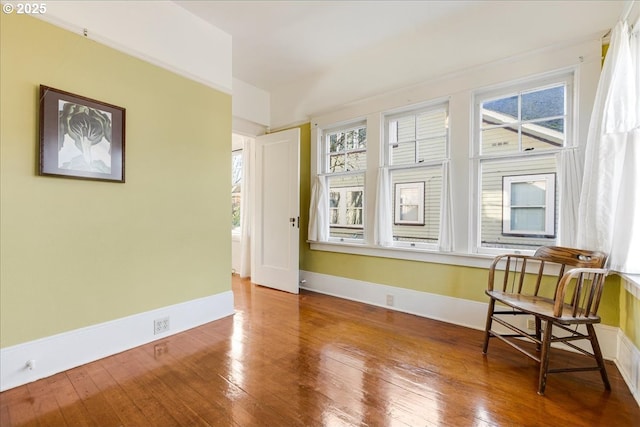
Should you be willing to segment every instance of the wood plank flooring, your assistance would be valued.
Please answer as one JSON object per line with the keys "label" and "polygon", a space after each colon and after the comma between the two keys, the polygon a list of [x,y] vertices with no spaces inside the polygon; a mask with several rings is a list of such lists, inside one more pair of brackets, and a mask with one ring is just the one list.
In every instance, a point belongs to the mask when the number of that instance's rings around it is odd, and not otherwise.
{"label": "wood plank flooring", "polygon": [[[606,362],[613,391],[606,393],[597,372],[550,375],[545,396],[537,395],[537,365],[497,340],[492,340],[487,357],[481,354],[483,332],[309,292],[293,295],[250,284],[234,276],[235,315],[47,378],[0,394],[0,426],[406,426],[640,426],[640,410],[613,363]],[[550,363],[563,362],[579,356],[564,352],[555,352]]]}

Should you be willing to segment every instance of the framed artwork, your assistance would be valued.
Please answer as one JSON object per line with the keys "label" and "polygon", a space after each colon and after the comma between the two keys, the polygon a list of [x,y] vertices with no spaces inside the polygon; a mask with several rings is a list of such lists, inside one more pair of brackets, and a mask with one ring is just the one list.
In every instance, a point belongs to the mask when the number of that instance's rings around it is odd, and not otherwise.
{"label": "framed artwork", "polygon": [[424,203],[425,195],[424,190],[425,186],[425,182],[413,182],[409,183],[395,183],[395,199],[394,222],[397,225],[425,225],[424,214]]}
{"label": "framed artwork", "polygon": [[40,85],[40,116],[39,171],[40,175],[118,182],[125,182],[125,109],[95,100],[46,86]]}

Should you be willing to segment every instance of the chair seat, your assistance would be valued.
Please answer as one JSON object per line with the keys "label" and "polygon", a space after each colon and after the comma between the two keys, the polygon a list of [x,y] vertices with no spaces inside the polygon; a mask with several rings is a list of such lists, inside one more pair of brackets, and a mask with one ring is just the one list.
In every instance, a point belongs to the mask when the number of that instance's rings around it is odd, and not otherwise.
{"label": "chair seat", "polygon": [[572,311],[572,306],[568,304],[564,304],[563,315],[558,317],[554,316],[554,300],[547,298],[523,294],[511,293],[493,290],[494,291],[486,290],[486,294],[497,301],[521,311],[528,313],[547,320],[551,320],[557,323],[566,325],[573,324],[600,323],[600,317],[596,315],[585,316],[581,313],[578,313],[579,317],[569,315]]}

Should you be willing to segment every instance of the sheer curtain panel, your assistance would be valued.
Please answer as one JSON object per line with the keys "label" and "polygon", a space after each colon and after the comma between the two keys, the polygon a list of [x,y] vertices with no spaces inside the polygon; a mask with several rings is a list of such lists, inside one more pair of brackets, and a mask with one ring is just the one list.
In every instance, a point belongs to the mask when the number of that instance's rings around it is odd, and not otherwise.
{"label": "sheer curtain panel", "polygon": [[310,204],[309,220],[308,237],[310,241],[322,242],[328,240],[329,234],[328,213],[329,209],[328,205],[326,185],[326,176],[318,175],[315,179],[312,189]]}
{"label": "sheer curtain panel", "polygon": [[378,168],[378,181],[376,199],[376,219],[374,231],[374,240],[377,245],[384,246],[391,246],[393,242],[392,219],[393,212],[390,191],[390,185],[389,170],[385,167]]}
{"label": "sheer curtain panel", "polygon": [[638,22],[634,25],[635,31],[631,32],[626,22],[620,21],[612,31],[610,47],[605,61],[595,100],[587,142],[584,176],[579,208],[578,236],[577,243],[579,247],[604,251],[610,254],[609,268],[622,273],[640,274],[640,111],[637,103],[640,98],[638,51]]}

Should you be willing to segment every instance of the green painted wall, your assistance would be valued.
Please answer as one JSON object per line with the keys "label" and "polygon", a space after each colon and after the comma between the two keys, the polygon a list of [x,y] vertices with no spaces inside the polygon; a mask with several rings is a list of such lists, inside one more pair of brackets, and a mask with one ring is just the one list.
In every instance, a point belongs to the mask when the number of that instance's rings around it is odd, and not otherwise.
{"label": "green painted wall", "polygon": [[[302,229],[301,238],[302,244],[300,260],[300,268],[303,270],[420,291],[476,301],[486,302],[487,298],[484,292],[487,285],[487,269],[412,261],[311,250],[306,240],[310,198],[310,125],[306,124],[300,127],[301,131],[301,225]],[[605,325],[620,326],[620,281],[618,276],[610,276],[607,281],[599,312]]]}
{"label": "green painted wall", "polygon": [[[230,290],[230,211],[229,207],[231,131],[231,96],[189,80],[75,34],[30,17],[0,14],[0,238],[0,347],[5,347],[142,312]],[[38,90],[40,83],[126,108],[126,184],[37,176]]]}

